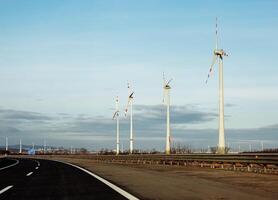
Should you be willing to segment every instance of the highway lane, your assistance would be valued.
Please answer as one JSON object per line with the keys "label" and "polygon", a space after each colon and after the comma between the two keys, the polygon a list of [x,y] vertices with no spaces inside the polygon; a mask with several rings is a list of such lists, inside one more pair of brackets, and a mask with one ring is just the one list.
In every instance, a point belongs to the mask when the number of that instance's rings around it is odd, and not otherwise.
{"label": "highway lane", "polygon": [[[75,167],[62,163],[54,161],[16,158],[19,162],[18,164],[0,171],[0,199],[22,199],[26,200],[39,199],[76,199],[81,200],[92,199],[107,199],[111,200],[128,199],[87,173]],[[1,158],[1,161],[11,164],[10,161],[3,161]]]}

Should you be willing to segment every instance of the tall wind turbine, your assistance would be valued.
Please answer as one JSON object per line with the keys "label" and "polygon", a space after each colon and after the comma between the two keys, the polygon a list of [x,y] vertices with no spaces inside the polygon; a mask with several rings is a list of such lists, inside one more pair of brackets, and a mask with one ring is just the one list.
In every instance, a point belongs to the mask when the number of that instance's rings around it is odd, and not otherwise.
{"label": "tall wind turbine", "polygon": [[129,94],[128,98],[128,102],[125,110],[125,114],[127,114],[128,110],[129,107],[130,109],[130,154],[134,153],[133,152],[133,102],[134,96],[133,98],[134,92],[134,90],[133,92],[129,83],[128,84]]}
{"label": "tall wind turbine", "polygon": [[113,120],[116,119],[116,155],[119,155],[119,147],[120,149],[119,144],[120,146],[119,139],[119,99],[117,95],[116,100],[115,111],[113,116]]}
{"label": "tall wind turbine", "polygon": [[172,80],[171,78],[169,81],[166,81],[164,74],[163,72],[163,103],[166,105],[167,109],[167,117],[166,122],[167,126],[166,135],[166,146],[165,150],[166,154],[170,154],[171,152],[171,143],[170,139],[171,135],[170,130],[170,89],[171,89],[170,85],[169,85]]}
{"label": "tall wind turbine", "polygon": [[216,20],[216,45],[215,49],[213,53],[213,61],[211,67],[210,67],[208,76],[206,82],[206,84],[208,80],[211,75],[212,71],[213,71],[213,67],[216,63],[218,60],[219,68],[219,139],[218,148],[217,152],[220,154],[225,154],[225,143],[224,124],[224,92],[223,73],[223,58],[224,56],[228,56],[226,52],[222,49],[219,49],[218,46],[218,41],[217,22],[217,17]]}

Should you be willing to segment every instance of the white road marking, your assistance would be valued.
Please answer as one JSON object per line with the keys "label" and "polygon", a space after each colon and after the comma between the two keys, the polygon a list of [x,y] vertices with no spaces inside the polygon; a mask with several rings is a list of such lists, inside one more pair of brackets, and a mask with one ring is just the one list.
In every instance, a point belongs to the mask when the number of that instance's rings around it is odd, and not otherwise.
{"label": "white road marking", "polygon": [[9,159],[11,160],[15,160],[17,162],[15,163],[14,163],[11,165],[0,168],[0,170],[2,170],[16,165],[19,163],[19,160],[13,159]]}
{"label": "white road marking", "polygon": [[117,186],[113,184],[101,177],[85,169],[73,164],[61,161],[55,160],[55,161],[70,165],[83,171],[97,179],[111,188],[122,195],[123,196],[130,200],[139,200],[138,198],[127,192]]}
{"label": "white road marking", "polygon": [[33,174],[33,172],[29,172],[26,176],[29,176]]}
{"label": "white road marking", "polygon": [[38,168],[39,167],[34,168],[37,170]]}
{"label": "white road marking", "polygon": [[4,193],[5,192],[13,187],[13,185],[9,185],[11,186],[8,186],[5,188],[1,190],[0,189],[0,194]]}
{"label": "white road marking", "polygon": [[38,166],[40,166],[40,162],[36,160],[34,161],[36,162]]}

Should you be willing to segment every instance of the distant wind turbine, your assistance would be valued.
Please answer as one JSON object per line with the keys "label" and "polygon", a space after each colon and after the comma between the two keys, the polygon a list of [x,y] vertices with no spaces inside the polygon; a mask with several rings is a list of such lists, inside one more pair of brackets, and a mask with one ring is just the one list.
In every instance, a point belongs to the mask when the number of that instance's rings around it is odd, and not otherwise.
{"label": "distant wind turbine", "polygon": [[6,151],[8,151],[8,137],[6,137]]}
{"label": "distant wind turbine", "polygon": [[262,140],[261,143],[261,150],[264,151],[264,144]]}
{"label": "distant wind turbine", "polygon": [[134,90],[133,92],[130,85],[128,82],[128,86],[129,92],[128,101],[125,111],[125,115],[127,114],[128,110],[129,107],[130,109],[130,154],[134,153],[133,152],[133,108]]}
{"label": "distant wind turbine", "polygon": [[20,138],[20,145],[19,152],[21,155],[22,151],[22,140]]}
{"label": "distant wind turbine", "polygon": [[119,144],[120,146],[119,139],[119,99],[117,95],[116,100],[115,111],[113,116],[113,120],[116,119],[116,155],[119,155],[119,147],[120,149]]}
{"label": "distant wind turbine", "polygon": [[224,93],[223,74],[223,58],[224,56],[228,56],[226,52],[222,49],[218,49],[218,41],[217,22],[217,17],[216,19],[216,45],[215,49],[213,53],[213,61],[211,67],[210,67],[208,76],[206,82],[207,83],[210,76],[211,76],[213,69],[213,67],[218,60],[219,62],[219,139],[218,148],[217,152],[220,154],[225,154],[225,143],[224,124]]}
{"label": "distant wind turbine", "polygon": [[44,144],[43,148],[43,152],[45,155],[46,151],[46,140],[44,138],[44,142],[43,146]]}
{"label": "distant wind turbine", "polygon": [[170,89],[171,89],[170,85],[169,85],[172,80],[171,78],[169,81],[166,81],[164,74],[163,72],[163,102],[166,106],[167,107],[166,128],[166,146],[165,150],[166,154],[170,154],[171,152],[171,143],[170,139],[171,135],[170,130]]}

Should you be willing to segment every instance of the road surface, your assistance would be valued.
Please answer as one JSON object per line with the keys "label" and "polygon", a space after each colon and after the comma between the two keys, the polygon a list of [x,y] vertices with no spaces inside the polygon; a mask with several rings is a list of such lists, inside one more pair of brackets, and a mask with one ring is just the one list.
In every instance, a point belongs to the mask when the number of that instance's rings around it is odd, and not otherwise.
{"label": "road surface", "polygon": [[0,199],[22,199],[26,200],[51,199],[76,199],[80,200],[91,199],[89,200],[98,199],[110,199],[108,200],[128,199],[113,189],[89,174],[73,166],[54,161],[29,159],[15,158],[0,158]]}

